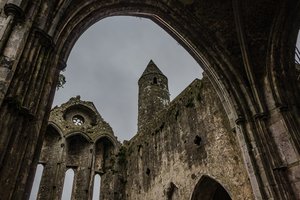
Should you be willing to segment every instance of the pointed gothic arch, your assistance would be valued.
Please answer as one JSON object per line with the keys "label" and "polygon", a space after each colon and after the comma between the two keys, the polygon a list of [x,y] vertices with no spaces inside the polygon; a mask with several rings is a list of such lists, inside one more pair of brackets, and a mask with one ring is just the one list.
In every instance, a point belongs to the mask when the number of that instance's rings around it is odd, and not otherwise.
{"label": "pointed gothic arch", "polygon": [[111,138],[107,136],[102,136],[96,140],[95,145],[95,166],[95,171],[100,174],[105,173],[106,169],[112,166],[114,161],[113,160],[114,155],[117,147]]}
{"label": "pointed gothic arch", "polygon": [[192,195],[191,200],[221,200],[219,199],[226,200],[232,200],[229,194],[223,186],[218,182],[212,178],[204,175],[201,178],[196,185],[193,191]]}
{"label": "pointed gothic arch", "polygon": [[55,130],[58,135],[59,133],[60,137],[63,137],[62,131],[59,127],[58,125],[53,122],[48,122],[48,124],[46,132],[47,132],[48,129],[52,129],[54,131]]}
{"label": "pointed gothic arch", "polygon": [[90,136],[83,132],[80,132],[76,131],[74,132],[70,132],[66,134],[65,135],[66,141],[70,140],[75,137],[79,139],[80,137],[81,139],[79,140],[86,142],[90,142],[88,143],[92,142],[92,140]]}
{"label": "pointed gothic arch", "polygon": [[[211,1],[204,3],[200,1],[158,1],[154,0],[144,1],[137,0],[127,1],[70,1],[66,0],[56,1],[47,0],[31,2],[27,0],[1,1],[1,21],[4,25],[0,46],[1,58],[1,71],[0,112],[1,117],[0,128],[0,159],[3,163],[0,173],[1,183],[0,197],[7,199],[26,199],[28,194],[20,183],[26,181],[30,185],[39,153],[43,136],[41,132],[45,127],[60,69],[64,68],[69,53],[77,39],[89,26],[102,18],[115,15],[132,15],[148,17],[159,24],[184,46],[203,67],[216,89],[230,119],[232,127],[238,132],[240,144],[249,173],[250,180],[256,197],[262,199],[272,198],[276,199],[285,198],[294,199],[293,192],[290,186],[297,183],[288,175],[295,173],[290,165],[297,162],[293,157],[299,156],[299,104],[294,104],[299,98],[289,83],[292,54],[291,46],[295,43],[296,31],[300,25],[300,2],[296,0],[282,1],[240,1],[236,0],[223,2]],[[291,138],[285,145],[283,140],[276,140],[280,135],[284,138]],[[291,151],[287,156],[292,155],[287,159],[284,154],[286,145]],[[11,170],[11,163],[17,164],[16,170]],[[255,144],[256,152],[247,144]],[[275,115],[266,115],[270,111],[275,111]],[[282,132],[278,133],[277,125]],[[268,73],[268,78],[263,77]]]}
{"label": "pointed gothic arch", "polygon": [[76,166],[80,165],[80,163],[84,162],[84,161],[80,159],[84,159],[86,161],[88,161],[88,157],[87,159],[84,155],[89,151],[91,144],[88,137],[87,138],[86,134],[78,133],[73,133],[75,134],[71,134],[67,137],[66,138],[66,152],[67,158],[66,160],[67,166]]}

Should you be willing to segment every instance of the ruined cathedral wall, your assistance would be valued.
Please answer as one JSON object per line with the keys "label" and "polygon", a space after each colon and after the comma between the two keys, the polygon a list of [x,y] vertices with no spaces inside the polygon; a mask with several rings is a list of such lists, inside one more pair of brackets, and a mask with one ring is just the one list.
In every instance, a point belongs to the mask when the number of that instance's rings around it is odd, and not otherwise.
{"label": "ruined cathedral wall", "polygon": [[[39,162],[44,167],[37,199],[40,200],[51,200],[62,199],[63,191],[67,191],[67,189],[63,189],[68,171],[74,174],[72,181],[72,199],[92,199],[95,176],[97,175],[101,176],[101,182],[100,186],[101,196],[101,200],[122,199],[124,192],[119,193],[114,191],[122,191],[122,186],[120,179],[122,172],[117,165],[115,155],[119,150],[120,144],[115,137],[111,128],[107,122],[105,122],[91,102],[81,101],[79,96],[72,98],[67,102],[58,107],[53,108],[51,112],[49,124],[46,131]],[[117,171],[121,173],[114,173]]]}
{"label": "ruined cathedral wall", "polygon": [[237,142],[235,133],[231,129],[227,118],[220,102],[209,81],[205,77],[204,81],[196,80],[182,93],[171,103],[169,108],[163,111],[148,124],[130,141],[125,145],[127,160],[126,195],[128,200],[137,200],[144,199],[151,200],[172,199],[189,200],[197,183],[203,175],[209,176],[219,182],[227,191],[233,199],[253,199],[252,192],[248,177]]}

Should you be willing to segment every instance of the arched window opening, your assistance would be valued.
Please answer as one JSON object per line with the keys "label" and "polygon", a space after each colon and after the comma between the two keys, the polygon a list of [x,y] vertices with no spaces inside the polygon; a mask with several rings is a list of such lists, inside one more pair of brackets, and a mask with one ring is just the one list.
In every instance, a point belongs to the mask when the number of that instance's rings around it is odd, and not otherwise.
{"label": "arched window opening", "polygon": [[105,169],[110,167],[113,166],[114,162],[112,158],[114,156],[114,152],[115,148],[113,143],[108,138],[104,137],[103,137],[98,140],[97,141],[95,145],[96,146],[95,151],[95,169],[98,173],[99,172],[105,171]]}
{"label": "arched window opening", "polygon": [[66,162],[67,166],[77,166],[82,165],[79,163],[88,163],[89,157],[87,156],[89,151],[89,146],[90,144],[86,137],[82,134],[75,134],[66,138]]}
{"label": "arched window opening", "polygon": [[296,43],[295,52],[295,59],[296,75],[296,79],[298,82],[298,86],[300,86],[300,30],[299,30],[297,39]]}
{"label": "arched window opening", "polygon": [[213,179],[207,176],[203,176],[196,185],[193,192],[191,200],[200,200],[198,199],[205,200],[221,200],[219,199],[226,200],[231,200],[231,198],[229,194],[227,192],[222,185]]}
{"label": "arched window opening", "polygon": [[153,84],[157,84],[157,78],[155,76],[153,79]]}
{"label": "arched window opening", "polygon": [[94,181],[93,192],[93,196],[92,200],[100,200],[100,190],[101,182],[101,178],[99,174],[96,174],[94,177]]}
{"label": "arched window opening", "polygon": [[32,189],[31,191],[30,198],[28,199],[32,200],[36,200],[37,198],[38,193],[40,184],[41,181],[44,168],[45,167],[41,164],[38,164],[37,167],[35,176]]}
{"label": "arched window opening", "polygon": [[85,138],[83,134],[75,134],[68,137],[67,138],[67,154],[70,155],[80,155],[86,153],[88,151],[89,143],[89,142],[86,137]]}
{"label": "arched window opening", "polygon": [[104,137],[102,137],[96,142],[95,161],[95,169],[98,173],[99,172],[105,171],[105,169],[112,167],[114,163],[114,159],[112,159],[114,156],[114,152],[115,148],[113,143],[108,138]]}
{"label": "arched window opening", "polygon": [[72,192],[74,179],[74,170],[72,169],[68,169],[65,174],[65,176],[63,188],[62,197],[61,199],[66,200],[70,200],[72,196]]}
{"label": "arched window opening", "polygon": [[299,66],[300,64],[300,32],[299,30],[298,35],[296,43],[295,56],[295,61],[297,65],[295,66],[298,67],[300,68]]}

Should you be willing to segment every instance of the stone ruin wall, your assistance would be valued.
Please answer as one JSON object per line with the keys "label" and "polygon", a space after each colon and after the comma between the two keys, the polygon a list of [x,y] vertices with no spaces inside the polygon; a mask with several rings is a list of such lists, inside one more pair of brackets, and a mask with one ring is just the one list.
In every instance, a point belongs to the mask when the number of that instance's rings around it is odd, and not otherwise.
{"label": "stone ruin wall", "polygon": [[[81,101],[79,96],[75,98],[71,98],[68,102],[63,104],[59,107],[55,107],[51,113],[48,126],[43,144],[39,161],[44,167],[43,173],[37,198],[39,200],[52,200],[61,199],[62,195],[65,176],[68,169],[74,170],[74,177],[72,191],[72,199],[85,200],[92,199],[94,175],[99,174],[103,184],[101,184],[101,199],[122,199],[122,194],[113,192],[116,190],[121,191],[119,180],[119,175],[114,171],[120,171],[115,163],[115,156],[118,151],[121,144],[117,141],[109,124],[104,121],[91,102]],[[76,126],[72,121],[73,116],[81,116],[84,120],[84,124]]]}
{"label": "stone ruin wall", "polygon": [[[231,128],[221,103],[206,76],[202,81],[197,79],[163,110],[143,127],[130,141],[125,141],[122,146],[117,142],[111,128],[102,118],[90,102],[84,102],[79,99],[73,98],[68,102],[60,107],[53,109],[49,120],[51,125],[47,130],[39,162],[45,166],[40,186],[38,199],[60,199],[66,170],[72,168],[75,173],[73,186],[72,199],[91,199],[93,187],[94,174],[101,174],[101,200],[190,200],[196,185],[202,177],[207,176],[219,182],[226,190],[234,200],[248,200],[253,199],[251,187],[237,140],[236,134]],[[77,115],[81,115],[87,120],[83,126],[73,126],[71,118]],[[74,132],[81,132],[84,137],[72,136]],[[61,130],[61,136],[57,130]]]}
{"label": "stone ruin wall", "polygon": [[139,200],[143,199],[152,200],[170,199],[177,200],[189,200],[197,183],[204,174],[218,181],[227,191],[233,200],[244,199],[253,199],[251,186],[248,177],[237,141],[235,132],[231,129],[225,112],[212,86],[206,78],[202,80],[196,80],[175,99],[171,103],[169,107],[161,112],[153,121],[148,123],[139,133],[122,147],[126,150],[127,177],[123,177],[126,181],[125,188],[127,200]]}

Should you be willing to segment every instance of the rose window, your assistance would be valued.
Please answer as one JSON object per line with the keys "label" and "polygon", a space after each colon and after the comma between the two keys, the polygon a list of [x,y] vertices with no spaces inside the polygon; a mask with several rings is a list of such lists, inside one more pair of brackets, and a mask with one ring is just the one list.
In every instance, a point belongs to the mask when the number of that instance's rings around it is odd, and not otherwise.
{"label": "rose window", "polygon": [[79,115],[76,115],[72,118],[72,122],[75,124],[73,125],[80,126],[84,124],[84,118],[83,117]]}

